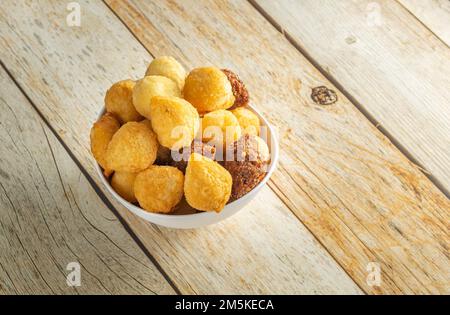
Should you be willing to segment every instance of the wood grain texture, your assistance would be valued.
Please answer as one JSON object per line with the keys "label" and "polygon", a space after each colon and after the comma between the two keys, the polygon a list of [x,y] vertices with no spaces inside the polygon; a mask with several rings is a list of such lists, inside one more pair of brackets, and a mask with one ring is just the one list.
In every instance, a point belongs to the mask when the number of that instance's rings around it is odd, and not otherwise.
{"label": "wood grain texture", "polygon": [[[2,68],[0,66],[0,141],[2,145],[0,151],[0,294],[173,294],[174,291],[116,218],[97,195],[65,150]],[[81,287],[71,287],[66,284],[66,278],[71,270],[67,270],[67,265],[71,262],[78,262],[81,268]]]}
{"label": "wood grain texture", "polygon": [[[435,293],[450,292],[448,250],[450,201],[409,161],[337,90],[339,102],[329,106],[320,106],[311,101],[311,88],[323,85],[336,90],[308,61],[246,1],[167,1],[155,3],[146,1],[106,1],[154,56],[173,55],[180,59],[186,67],[214,64],[237,71],[251,91],[251,102],[264,112],[274,126],[279,128],[281,145],[280,164],[270,183],[272,188],[340,263],[365,291],[372,293]],[[366,267],[369,262],[381,263],[383,285],[371,288],[366,282]]]}
{"label": "wood grain texture", "polygon": [[[103,104],[104,93],[113,82],[126,78],[137,78],[143,75],[151,56],[107,7],[100,2],[79,1],[82,9],[82,27],[69,28],[65,23],[65,4],[57,2],[22,2],[8,1],[0,7],[0,18],[6,25],[0,29],[1,59],[41,113],[96,182],[100,183],[93,168],[94,162],[89,151],[89,130]],[[150,224],[133,215],[117,203],[112,201],[116,208],[182,293],[362,293],[360,289],[271,190],[266,186],[253,202],[237,215],[219,224],[202,229],[187,231],[161,228]]]}
{"label": "wood grain texture", "polygon": [[450,1],[446,0],[396,0],[399,2],[427,27],[438,37],[450,47]]}
{"label": "wood grain texture", "polygon": [[256,3],[276,21],[284,31],[306,52],[310,55],[321,68],[337,81],[383,129],[413,157],[450,193],[450,106],[450,49],[427,29],[398,3],[392,0],[375,1],[367,0],[333,2],[324,0],[280,1],[257,0]]}

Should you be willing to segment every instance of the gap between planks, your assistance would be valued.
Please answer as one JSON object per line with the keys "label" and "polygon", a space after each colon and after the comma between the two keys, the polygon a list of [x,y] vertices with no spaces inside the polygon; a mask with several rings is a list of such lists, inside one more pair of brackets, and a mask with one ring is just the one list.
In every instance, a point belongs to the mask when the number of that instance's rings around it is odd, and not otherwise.
{"label": "gap between planks", "polygon": [[[370,293],[364,289],[352,276],[347,269],[327,247],[325,243],[319,238],[315,234],[308,225],[304,224],[298,214],[294,211],[292,206],[287,203],[284,198],[279,198],[284,205],[289,209],[294,216],[307,230],[315,239],[320,245],[330,256],[343,271],[347,274],[349,278],[353,280],[353,281],[363,293],[367,295]],[[269,180],[267,184],[270,188],[275,194],[277,196],[283,195],[282,189],[279,188],[273,180]]]}
{"label": "gap between planks", "polygon": [[[439,35],[423,21],[415,14],[400,0],[396,0],[397,2],[401,6],[415,19],[425,28],[437,39],[440,41],[450,49],[450,45]],[[250,0],[248,1],[252,1],[254,0]]]}
{"label": "gap between planks", "polygon": [[[321,74],[335,86],[355,107],[371,123],[411,162],[448,198],[450,199],[450,192],[439,179],[426,169],[424,165],[417,160],[405,147],[364,108],[361,104],[332,74],[325,70],[315,58],[308,53],[304,47],[299,43],[272,17],[254,0],[247,0],[253,8],[274,27],[278,31],[285,37],[287,41],[315,67]],[[401,6],[427,29],[440,41],[449,47],[447,44],[424,24],[414,15],[400,3]]]}
{"label": "gap between planks", "polygon": [[[330,256],[341,269],[347,274],[349,278],[351,278],[361,291],[367,294],[368,292],[362,288],[358,282],[353,280],[353,278],[348,271],[335,256],[325,245],[313,232],[309,227],[302,222],[299,216],[295,212],[292,208],[282,197],[278,199],[285,205],[287,209],[289,209],[294,216],[308,231],[320,245]],[[118,19],[132,35],[153,58],[155,58],[154,54],[144,45],[138,36],[136,36],[130,28],[114,10],[110,6],[105,0],[102,0],[103,2],[108,8]],[[268,186],[278,197],[282,191],[276,186],[276,184],[273,180],[269,180]]]}
{"label": "gap between planks", "polygon": [[[139,34],[139,29],[144,30],[145,28],[145,22],[144,22],[140,24],[139,21],[136,21],[136,25],[132,23],[131,22],[130,27],[133,31],[134,32],[138,32],[135,34]],[[135,14],[143,14],[144,18],[145,16],[146,15],[142,13],[143,9],[139,8],[138,4],[137,7],[134,7],[136,10]],[[400,154],[397,154],[405,160],[411,167],[411,164],[409,160],[404,158],[404,156],[400,151]],[[125,22],[127,17],[126,13],[123,13],[129,8],[126,8],[127,5],[125,4],[125,11],[121,12],[124,14],[124,20]],[[428,181],[428,179],[426,180],[430,183],[428,185],[434,189],[432,190],[436,190],[437,192],[437,189],[435,189],[435,185]],[[398,149],[392,145],[389,141],[385,141],[386,144],[389,144],[390,147],[395,148],[396,151]],[[150,40],[153,38],[149,38],[150,41],[145,43],[148,47],[149,43],[151,43],[155,42]],[[406,286],[407,290],[409,291],[413,291],[413,289],[407,285]],[[339,202],[342,202],[336,194],[332,192],[334,195],[334,196],[338,198]],[[133,22],[134,22],[136,17],[134,16],[129,16],[131,17]],[[151,10],[148,12],[152,12],[151,9],[153,8],[149,7],[146,7],[146,9]],[[182,7],[181,6],[180,11],[184,12],[186,11],[182,11],[183,9],[185,10],[187,9]],[[419,172],[417,172],[417,168],[416,167],[412,167],[417,173],[421,173]],[[363,120],[366,120],[366,117],[363,115],[361,116]],[[361,113],[360,111],[356,110],[353,111],[356,113]],[[372,123],[370,123],[366,125],[373,127]],[[385,139],[387,138],[383,137],[382,133],[380,133],[379,136],[384,138]],[[372,256],[377,256],[375,253],[371,252]],[[412,277],[417,280],[414,274],[411,274]],[[282,196],[279,196],[281,200],[282,199],[284,194],[283,192]],[[188,19],[193,17],[187,17],[187,21],[191,21]],[[175,28],[175,26],[171,23],[169,23],[169,24]],[[133,28],[133,25],[139,28],[136,28],[138,29]],[[268,27],[273,27],[270,23]],[[255,9],[254,8],[250,6],[251,10]],[[351,227],[347,227],[351,230],[353,229]],[[392,258],[391,256],[387,256],[387,258]],[[180,48],[176,45],[175,43],[175,47],[178,48]],[[247,16],[250,12],[246,12]],[[298,53],[298,50],[294,49],[297,53]],[[354,107],[354,104],[350,105],[350,106]],[[292,207],[291,206],[290,210],[293,211]],[[264,21],[268,21],[267,20],[263,18]],[[144,43],[145,41],[146,37],[144,37]],[[346,207],[344,203],[344,208],[348,207],[347,206]],[[398,288],[397,284],[394,285]],[[111,3],[114,3],[114,1],[111,1]],[[167,12],[171,12],[169,9]],[[289,43],[287,46],[291,46]],[[287,203],[289,203],[289,200],[287,200]],[[117,2],[116,5],[117,3],[120,8],[120,6]],[[145,6],[145,5],[141,3],[141,4]],[[318,235],[320,236],[320,232]],[[178,52],[174,53],[177,54]],[[324,185],[326,184],[321,183]],[[176,5],[176,3],[173,4]],[[118,13],[119,15],[121,14],[119,13]],[[129,22],[130,21],[126,22],[129,23]],[[155,23],[154,20],[153,23]],[[162,22],[160,21],[159,21],[160,23]],[[155,31],[158,32],[158,30]],[[300,54],[300,55],[304,56],[301,54]],[[342,98],[345,99],[345,97]],[[276,180],[277,179],[273,180],[276,181]],[[290,194],[286,195],[289,196],[289,195]],[[344,226],[346,226],[345,223]],[[352,235],[355,236],[355,234]],[[400,265],[403,266],[403,265],[404,264]],[[402,285],[405,286],[405,284]],[[161,32],[160,35],[162,34]],[[329,207],[328,203],[327,204]]]}
{"label": "gap between planks", "polygon": [[4,69],[8,76],[32,106],[46,126],[47,126],[67,153],[72,160],[76,165],[99,197],[107,207],[124,227],[125,231],[129,234],[139,247],[154,265],[168,283],[173,289],[177,295],[181,295],[182,293],[159,263],[152,255],[137,236],[111,203],[86,170],[70,150],[46,118],[40,111],[28,95],[3,62],[3,60],[0,60],[0,67]]}
{"label": "gap between planks", "polygon": [[[51,121],[50,119],[49,121]],[[432,185],[431,187],[433,187]],[[30,95],[31,95],[31,94],[30,93]],[[38,104],[38,103],[37,102],[37,104]],[[356,112],[357,112],[357,111],[356,110]],[[362,116],[361,115],[361,117],[362,117]],[[363,118],[364,118],[364,117],[363,116]],[[368,125],[369,125],[369,124],[368,123]],[[434,191],[434,188],[433,189]]]}
{"label": "gap between planks", "polygon": [[[216,287],[221,286],[223,290],[232,289],[236,291],[220,291],[219,292],[241,292],[241,289],[248,290],[252,290],[252,292],[274,292],[274,290],[282,290],[276,292],[286,292],[286,289],[291,288],[295,290],[300,287],[302,291],[299,292],[322,292],[323,288],[327,292],[342,292],[346,288],[352,290],[348,292],[362,293],[361,292],[352,280],[345,275],[345,273],[341,273],[342,269],[335,269],[339,272],[334,274],[334,271],[329,268],[339,267],[330,256],[326,255],[326,251],[319,247],[315,242],[311,243],[314,239],[306,229],[304,231],[304,226],[291,217],[291,213],[269,188],[265,188],[266,193],[262,196],[269,196],[263,200],[269,204],[267,205],[272,205],[274,209],[280,210],[280,212],[275,212],[273,218],[279,221],[278,227],[282,226],[285,228],[277,228],[277,225],[272,225],[272,220],[267,222],[256,218],[258,214],[256,210],[258,206],[266,205],[268,204],[259,202],[252,210],[251,217],[256,219],[248,223],[254,222],[252,228],[255,232],[250,231],[250,234],[242,234],[243,227],[239,225],[238,220],[234,220],[232,219],[225,223],[218,224],[213,228],[206,229],[189,233],[194,237],[199,236],[199,239],[195,239],[193,244],[192,240],[186,242],[188,248],[190,244],[196,249],[202,251],[207,245],[209,249],[209,252],[216,253],[220,253],[223,255],[216,255],[217,258],[213,257],[204,256],[196,254],[195,256],[190,254],[186,249],[181,248],[174,250],[176,246],[166,249],[162,247],[156,242],[161,241],[166,241],[164,244],[169,246],[174,245],[184,245],[182,239],[178,240],[182,242],[170,244],[167,239],[162,239],[166,236],[182,236],[188,233],[174,232],[169,232],[172,234],[161,235],[165,229],[161,230],[154,225],[144,224],[145,221],[140,220],[137,218],[130,215],[126,210],[115,204],[114,200],[109,199],[114,206],[125,219],[127,223],[131,221],[130,225],[146,246],[150,246],[150,249],[158,259],[170,258],[167,262],[169,265],[174,267],[173,269],[169,267],[166,269],[173,279],[180,280],[181,284],[176,282],[179,288],[183,288],[189,292],[195,292],[196,289],[199,292],[205,292],[205,288],[209,288],[205,280],[213,281],[217,279],[218,280]],[[54,98],[47,100],[51,91],[47,91],[45,87],[42,87],[42,91],[38,90],[28,89],[27,79],[24,83],[20,74],[25,69],[21,69],[21,64],[18,62],[19,69],[14,70],[14,64],[13,62],[11,72],[15,74],[17,81],[22,83],[22,86],[27,87],[27,91],[31,97],[35,100],[35,104],[46,117],[48,117],[48,122],[53,124],[55,126],[55,130],[60,134],[64,142],[68,140],[65,136],[66,125],[58,125],[58,121],[53,121],[45,107],[42,108],[40,104],[50,101],[55,101]],[[228,260],[222,265],[223,258],[227,252],[223,252],[221,247],[228,245],[234,246],[231,244],[220,244],[222,239],[228,238],[227,233],[229,232],[228,227],[231,226],[236,226],[239,228],[234,236],[239,236],[244,240],[248,237],[251,243],[244,242],[235,246],[245,246],[248,251],[244,251],[245,254],[242,261],[252,267],[247,269],[246,266],[242,266],[242,269],[238,268],[234,268],[234,262],[240,262],[234,259],[242,258],[235,250],[228,253],[237,253],[232,255],[233,261]],[[114,27],[120,25],[121,30],[118,33],[118,38],[124,39],[132,42],[129,49],[137,53],[132,56],[146,60],[150,58],[146,50],[144,55],[140,53],[145,51],[141,48],[143,48],[138,42],[134,42],[130,36],[130,35],[117,19],[111,17],[109,22],[115,25],[106,25],[100,24],[105,28],[98,30],[101,32],[106,30],[111,31],[108,27]],[[259,253],[249,246],[258,246],[261,240],[265,240],[270,245],[268,251],[260,251],[265,261],[262,261],[260,265],[253,266],[247,258]],[[90,163],[92,160],[91,156],[88,152],[88,147],[83,147],[85,157],[77,155],[77,146],[81,143],[72,143],[72,147],[69,140],[67,145],[83,164],[90,174],[92,172],[86,162]],[[217,270],[219,277],[215,276],[212,280],[207,269],[211,270],[210,258],[214,264],[215,263],[225,267],[225,272]],[[219,242],[219,246],[214,247],[214,244],[202,244],[202,237],[206,239],[210,239],[211,235],[213,240],[214,234],[210,233],[212,230],[218,233],[217,236],[226,236],[215,240]],[[183,263],[183,269],[184,273],[179,274],[178,266],[174,265],[178,262],[177,258],[186,258],[191,260]],[[299,248],[297,247],[293,252],[293,246],[283,246],[292,240],[295,243],[299,242],[304,244]],[[263,233],[265,227],[269,228],[269,231],[273,231],[279,234],[281,238],[271,236]],[[130,69],[134,70],[138,76],[142,75],[137,73],[136,69],[130,63],[127,67],[122,67],[121,72],[126,72]],[[324,281],[331,280],[335,281],[329,277],[337,277],[335,283],[340,285],[329,286],[329,284],[325,282],[321,284],[322,278]],[[27,70],[33,72],[40,64],[41,59],[33,59],[35,56],[31,60],[38,63],[32,65],[35,67]],[[264,274],[260,274],[256,276],[254,267],[266,269]],[[36,47],[34,54],[38,53],[39,47],[43,48],[39,38],[37,34],[34,34],[38,41],[38,43],[32,42],[41,46]],[[145,232],[153,233],[154,238],[153,240],[140,236],[146,236]],[[304,259],[313,260],[318,255],[320,259],[310,265],[307,260],[301,261]],[[71,119],[73,123],[73,118],[64,116],[69,121],[62,121],[70,126]],[[64,108],[60,108],[57,104],[53,104],[57,109],[49,108],[51,112],[58,109],[65,110]],[[266,277],[270,277],[275,274],[278,277],[269,279],[271,281],[265,282]],[[94,122],[95,117],[94,113],[90,112],[89,116]],[[102,12],[101,6],[99,4],[95,13]],[[289,275],[286,271],[293,267],[293,274]],[[30,46],[25,45],[24,49],[24,53],[28,52]],[[233,277],[229,283],[220,280],[230,278],[228,277]],[[69,100],[67,103],[73,105],[73,99],[70,99],[71,95],[69,93]],[[49,86],[49,83],[42,77],[42,83]],[[270,248],[282,250],[280,252],[274,252],[270,250]],[[96,65],[103,71],[107,71],[100,64]],[[279,249],[278,244],[272,243],[275,241],[281,241]],[[55,97],[62,97],[55,90]],[[315,250],[320,248],[320,252],[315,255]],[[251,218],[246,214],[240,214],[249,219]],[[111,82],[102,82],[100,83],[109,85]],[[87,143],[88,139],[86,136],[83,143]],[[191,270],[187,272],[186,271],[185,267],[191,268]],[[86,74],[90,74],[89,70],[85,68]],[[223,229],[224,225],[228,225],[227,230]],[[8,43],[8,37],[2,38]],[[285,254],[288,259],[281,259]],[[104,92],[96,91],[96,94],[101,94]],[[96,95],[99,102],[100,100],[100,95]],[[32,82],[29,86],[36,87]],[[95,176],[93,176],[95,182],[101,186],[95,179]],[[270,265],[264,264],[266,262],[272,263]],[[38,19],[40,16],[41,13],[37,13]],[[89,46],[85,47],[92,52]],[[206,238],[204,234],[208,234],[208,230],[210,231]],[[66,57],[71,57],[70,52]],[[48,60],[44,58],[44,62],[48,62]],[[89,79],[97,79],[95,76]],[[267,270],[267,266],[273,267]],[[250,282],[245,280],[247,280],[247,276],[251,276],[248,278]],[[290,261],[289,257],[295,258]],[[253,233],[256,238],[251,237]],[[199,242],[196,241],[200,241],[201,246],[198,246]],[[103,12],[103,15],[110,12]],[[27,36],[27,33],[26,33],[21,36]],[[276,282],[276,280],[283,280],[283,281]],[[196,281],[202,284],[199,286]],[[20,42],[20,37],[16,39]],[[140,226],[143,230],[138,230]],[[316,285],[316,281],[321,282]],[[320,273],[324,272],[323,277]],[[64,97],[68,95],[63,93]],[[91,110],[92,110],[92,107],[87,107]],[[58,116],[54,118],[63,118]],[[108,10],[104,6],[104,10]],[[52,61],[60,61],[57,59]],[[66,103],[64,99],[62,103]],[[86,161],[82,159],[86,157]],[[136,230],[134,229],[135,225],[136,223]],[[255,258],[260,257],[259,254]],[[321,265],[321,269],[317,267]],[[230,270],[226,270],[229,268],[233,268]],[[274,272],[270,271],[274,268]],[[191,283],[187,282],[191,279]],[[190,286],[194,283],[194,287]],[[58,130],[58,127],[63,129]],[[83,129],[88,131],[88,128]],[[270,222],[270,225],[265,224]],[[238,286],[232,283],[237,283]],[[95,11],[88,11],[92,13]],[[13,59],[13,61],[19,61],[14,59]],[[66,87],[63,85],[59,87]],[[13,47],[10,48],[14,51]],[[74,128],[77,129],[78,125]],[[89,16],[93,18],[93,15]],[[59,49],[63,49],[61,46]],[[50,56],[54,56],[52,53]],[[74,105],[78,107],[78,104]],[[84,115],[83,117],[89,117]],[[241,232],[238,232],[240,228]],[[142,234],[138,233],[142,231]],[[158,252],[161,256],[158,256]],[[191,265],[188,265],[190,261]],[[196,283],[198,287],[195,287]],[[200,269],[201,273],[198,272]],[[110,16],[106,14],[107,17]],[[75,67],[72,63],[71,65]],[[59,101],[61,104],[61,99]],[[80,80],[80,84],[82,84]],[[78,103],[77,99],[76,103]]]}

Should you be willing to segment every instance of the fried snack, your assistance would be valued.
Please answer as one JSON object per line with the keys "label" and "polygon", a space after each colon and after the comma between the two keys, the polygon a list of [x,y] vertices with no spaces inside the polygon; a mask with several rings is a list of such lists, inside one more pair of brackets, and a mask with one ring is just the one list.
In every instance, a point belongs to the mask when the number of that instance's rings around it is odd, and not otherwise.
{"label": "fried snack", "polygon": [[208,158],[194,152],[190,157],[186,171],[184,187],[185,198],[189,205],[198,210],[207,211],[214,211],[219,212],[223,209],[230,197],[232,186],[232,178],[229,172],[219,164]]}
{"label": "fried snack", "polygon": [[238,141],[228,148],[227,149],[227,157],[223,163],[224,168],[228,170],[233,179],[232,191],[231,195],[230,202],[238,199],[253,189],[265,176],[270,159],[270,155],[268,147],[264,140],[256,136],[246,134]]}
{"label": "fried snack", "polygon": [[158,148],[157,155],[156,164],[161,165],[168,165],[171,161],[171,150],[161,145],[160,144]]}
{"label": "fried snack", "polygon": [[151,121],[153,129],[156,133],[160,144],[172,150],[178,150],[183,147],[191,144],[199,128],[199,115],[195,108],[190,103],[183,99],[176,97],[155,96],[152,100],[150,108]]}
{"label": "fried snack", "polygon": [[214,160],[216,151],[215,147],[209,145],[197,140],[194,140],[190,147],[184,147],[177,151],[170,153],[171,160],[170,165],[176,167],[184,173],[186,169],[190,155],[195,152],[202,155]]}
{"label": "fried snack", "polygon": [[134,185],[134,193],[141,207],[147,211],[152,212],[168,213],[172,212],[183,196],[183,189],[184,177],[183,173],[174,167],[168,166],[162,166],[152,165],[147,169],[139,173],[136,177]]}
{"label": "fried snack", "polygon": [[133,103],[136,109],[140,114],[146,118],[151,120],[150,109],[151,99],[155,96],[174,96],[181,97],[181,92],[176,82],[168,78],[163,76],[151,75],[152,76],[147,76],[136,82],[132,95]]}
{"label": "fried snack", "polygon": [[134,194],[134,183],[137,173],[121,172],[115,172],[112,177],[111,181],[111,185],[116,192],[123,198],[129,202],[133,203],[137,201],[137,200]]}
{"label": "fried snack", "polygon": [[260,131],[260,121],[258,117],[250,110],[246,108],[242,107],[239,107],[231,111],[233,114],[237,119],[241,128],[242,134],[246,134],[258,136]]}
{"label": "fried snack", "polygon": [[171,214],[176,215],[185,215],[199,213],[196,209],[190,206],[187,202],[185,198],[182,198],[182,200],[176,206]]}
{"label": "fried snack", "polygon": [[243,106],[247,105],[249,101],[249,94],[244,84],[237,75],[233,72],[227,69],[222,69],[221,71],[226,75],[232,87],[233,94],[235,98],[234,105],[230,108],[232,109]]}
{"label": "fried snack", "polygon": [[143,117],[137,112],[133,104],[132,99],[132,94],[135,82],[131,80],[124,80],[116,83],[111,86],[106,93],[105,98],[105,103],[106,111],[111,113],[115,115],[118,119],[121,124],[131,121],[137,121],[142,120]]}
{"label": "fried snack", "polygon": [[[155,163],[159,165],[167,165],[170,161],[170,155],[171,151],[167,148],[158,143],[157,157]],[[151,121],[147,119],[143,119],[140,123],[144,124],[154,132],[152,126]]]}
{"label": "fried snack", "polygon": [[225,110],[218,110],[205,114],[201,121],[202,133],[202,137],[203,141],[218,147],[219,148],[224,147],[233,143],[241,137],[241,129],[239,125],[238,119],[229,111]]}
{"label": "fried snack", "polygon": [[139,122],[149,128],[152,132],[154,132],[152,126],[151,121],[147,119],[143,119],[143,120]]}
{"label": "fried snack", "polygon": [[175,82],[176,82],[181,92],[182,88],[183,90],[186,74],[186,72],[182,65],[175,59],[169,56],[163,56],[154,59],[150,64],[146,72],[145,76],[156,75],[163,76],[173,80]]}
{"label": "fried snack", "polygon": [[90,135],[91,147],[91,151],[94,157],[99,164],[104,170],[104,174],[108,176],[113,172],[107,168],[106,155],[107,148],[114,134],[119,130],[120,126],[119,122],[112,113],[106,113],[96,122],[95,122],[91,129]]}
{"label": "fried snack", "polygon": [[235,99],[230,82],[229,82],[227,77],[220,69],[213,67],[205,67],[192,70],[186,78],[183,92],[184,98],[188,101],[202,114],[216,110],[230,108],[234,103]]}
{"label": "fried snack", "polygon": [[155,133],[148,127],[145,124],[137,122],[128,122],[117,131],[112,138],[107,148],[106,157],[107,167],[115,171],[136,173],[145,169],[155,162],[157,153],[158,145]]}

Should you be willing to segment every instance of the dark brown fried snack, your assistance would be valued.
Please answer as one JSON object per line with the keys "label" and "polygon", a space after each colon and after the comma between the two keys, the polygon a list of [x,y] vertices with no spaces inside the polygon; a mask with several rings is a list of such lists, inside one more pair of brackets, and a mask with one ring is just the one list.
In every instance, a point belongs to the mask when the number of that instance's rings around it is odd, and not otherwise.
{"label": "dark brown fried snack", "polygon": [[238,199],[252,190],[265,177],[270,159],[269,152],[267,146],[263,140],[256,136],[246,134],[227,149],[227,156],[223,164],[224,168],[228,170],[232,176],[233,182],[231,196],[229,202],[231,202]]}
{"label": "dark brown fried snack", "polygon": [[235,101],[233,105],[230,109],[233,109],[238,107],[245,106],[248,104],[249,100],[249,94],[244,84],[235,73],[227,69],[221,69],[222,72],[226,75],[228,79],[231,84],[234,97],[235,97]]}
{"label": "dark brown fried snack", "polygon": [[170,155],[171,160],[169,164],[177,168],[184,173],[186,169],[190,155],[193,153],[197,153],[214,160],[216,151],[215,147],[209,145],[202,142],[198,140],[192,141],[191,147],[183,147],[177,152],[172,151]]}
{"label": "dark brown fried snack", "polygon": [[161,145],[159,145],[157,153],[157,158],[155,162],[158,165],[167,165],[170,163],[171,159],[171,150]]}

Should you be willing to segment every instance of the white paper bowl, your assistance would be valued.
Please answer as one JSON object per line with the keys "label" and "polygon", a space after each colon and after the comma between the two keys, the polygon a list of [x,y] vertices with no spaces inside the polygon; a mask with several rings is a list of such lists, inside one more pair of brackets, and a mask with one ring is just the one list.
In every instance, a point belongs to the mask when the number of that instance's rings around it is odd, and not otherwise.
{"label": "white paper bowl", "polygon": [[[248,106],[260,119],[261,125],[266,127],[267,133],[267,140],[269,148],[271,151],[271,162],[269,166],[265,177],[254,189],[242,197],[226,205],[224,209],[220,213],[212,212],[204,212],[192,214],[179,215],[161,214],[148,212],[133,204],[127,201],[117,194],[111,186],[109,182],[103,175],[101,167],[95,162],[96,171],[102,182],[114,198],[131,212],[145,220],[165,227],[183,229],[196,228],[216,223],[225,219],[236,213],[252,200],[270,178],[276,167],[279,153],[278,143],[273,129],[264,117],[252,106]],[[105,109],[103,109],[98,118],[104,114]]]}

